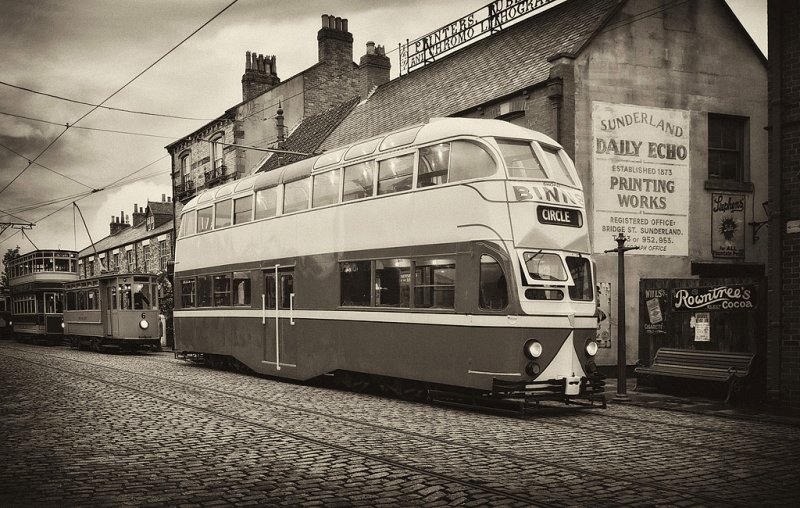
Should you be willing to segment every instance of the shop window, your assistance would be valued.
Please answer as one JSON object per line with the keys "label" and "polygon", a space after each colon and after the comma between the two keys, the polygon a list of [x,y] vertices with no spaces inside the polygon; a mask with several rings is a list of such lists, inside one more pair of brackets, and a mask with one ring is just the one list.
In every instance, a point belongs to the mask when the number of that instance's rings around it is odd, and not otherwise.
{"label": "shop window", "polygon": [[741,182],[745,181],[745,152],[744,147],[746,123],[746,118],[724,115],[708,114],[708,173],[709,179],[717,179]]}

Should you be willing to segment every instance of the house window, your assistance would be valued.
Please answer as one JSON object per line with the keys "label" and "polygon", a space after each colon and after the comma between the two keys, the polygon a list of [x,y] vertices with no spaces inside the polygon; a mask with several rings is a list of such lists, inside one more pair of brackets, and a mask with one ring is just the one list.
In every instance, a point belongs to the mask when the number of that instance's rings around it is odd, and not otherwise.
{"label": "house window", "polygon": [[744,146],[746,122],[746,118],[724,115],[708,114],[708,175],[710,179],[720,179],[741,182],[745,181],[745,153]]}
{"label": "house window", "polygon": [[134,255],[134,251],[132,249],[126,251],[126,255],[127,269],[129,271],[135,271]]}
{"label": "house window", "polygon": [[191,168],[189,160],[190,153],[186,152],[180,156],[180,160],[181,184],[185,186],[190,179],[190,172]]}
{"label": "house window", "polygon": [[167,240],[158,241],[159,243],[160,270],[166,270],[170,256],[169,246]]}
{"label": "house window", "polygon": [[224,134],[218,134],[211,138],[211,152],[212,168],[215,170],[220,169],[223,165]]}
{"label": "house window", "polygon": [[149,261],[150,249],[149,245],[144,245],[143,248],[143,272],[146,272],[145,273],[149,271]]}

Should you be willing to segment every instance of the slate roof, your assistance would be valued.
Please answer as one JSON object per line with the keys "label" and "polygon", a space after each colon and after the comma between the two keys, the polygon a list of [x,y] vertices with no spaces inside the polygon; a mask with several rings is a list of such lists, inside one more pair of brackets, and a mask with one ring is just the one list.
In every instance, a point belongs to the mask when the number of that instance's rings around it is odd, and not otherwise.
{"label": "slate roof", "polygon": [[548,80],[551,66],[547,59],[558,54],[577,54],[621,4],[623,0],[570,0],[442,58],[438,61],[383,84],[365,101],[357,106],[322,145],[322,149],[329,149],[409,125],[426,121],[431,117],[452,115],[475,106],[475,97],[499,98]]}
{"label": "slate roof", "polygon": [[96,242],[94,248],[90,245],[80,251],[78,257],[81,258],[93,255],[95,250],[99,253],[131,244],[172,231],[173,227],[173,220],[170,220],[148,232],[145,221],[136,226],[127,228],[114,235],[108,236]]}
{"label": "slate roof", "polygon": [[[357,96],[320,114],[304,119],[298,126],[287,138],[282,149],[290,151],[308,153],[310,154],[317,151],[322,143],[329,135],[347,116],[358,102],[360,98]],[[272,154],[256,171],[268,171],[279,167],[279,162],[285,165],[302,160],[309,156],[304,156],[284,154],[285,155]]]}

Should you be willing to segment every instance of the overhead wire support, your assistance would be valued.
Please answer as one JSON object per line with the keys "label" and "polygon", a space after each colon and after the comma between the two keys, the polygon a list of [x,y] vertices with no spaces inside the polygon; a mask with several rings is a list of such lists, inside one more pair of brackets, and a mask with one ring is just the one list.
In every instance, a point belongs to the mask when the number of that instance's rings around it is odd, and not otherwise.
{"label": "overhead wire support", "polygon": [[249,150],[290,155],[309,156],[320,155],[320,153],[313,152],[311,153],[300,152],[276,149],[257,147],[224,142],[212,140],[205,138],[201,140],[214,144],[217,144],[225,146],[232,146]]}

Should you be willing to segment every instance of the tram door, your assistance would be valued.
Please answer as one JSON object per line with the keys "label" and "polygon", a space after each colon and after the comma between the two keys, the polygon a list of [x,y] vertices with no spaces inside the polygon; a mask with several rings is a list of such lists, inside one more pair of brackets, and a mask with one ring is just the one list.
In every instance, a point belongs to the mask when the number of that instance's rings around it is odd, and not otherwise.
{"label": "tram door", "polygon": [[104,311],[106,313],[106,317],[104,325],[106,336],[113,336],[114,332],[114,326],[113,326],[115,314],[114,310],[117,308],[117,294],[116,279],[106,281],[106,303]]}
{"label": "tram door", "polygon": [[294,268],[276,266],[265,273],[265,292],[262,296],[262,324],[264,328],[263,351],[262,362],[275,366],[278,371],[283,369],[296,367],[296,335],[292,329],[295,325],[294,316]]}

